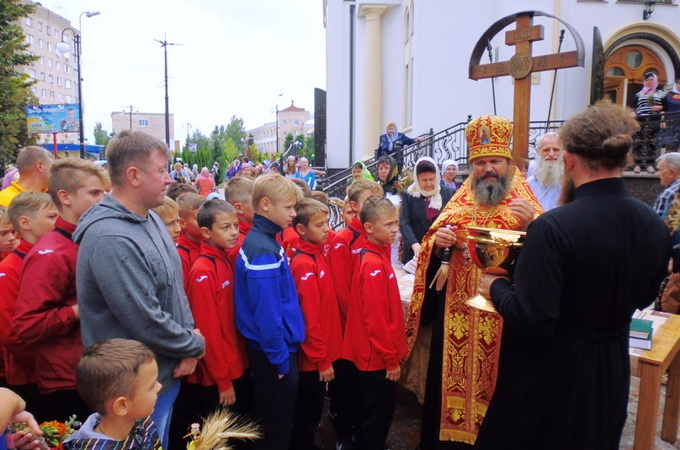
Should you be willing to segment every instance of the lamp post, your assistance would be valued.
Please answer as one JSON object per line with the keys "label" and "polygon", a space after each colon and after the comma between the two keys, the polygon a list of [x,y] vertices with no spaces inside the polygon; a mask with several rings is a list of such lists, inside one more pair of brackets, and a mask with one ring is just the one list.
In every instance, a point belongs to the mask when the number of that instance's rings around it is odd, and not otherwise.
{"label": "lamp post", "polygon": [[279,128],[278,115],[279,111],[278,106],[278,101],[283,94],[283,93],[277,95],[278,99],[277,97],[276,112],[276,148],[274,153],[276,153],[280,150],[279,143]]}
{"label": "lamp post", "polygon": [[[81,34],[77,32],[71,27],[66,27],[63,31],[70,30],[74,37],[74,55],[77,59],[78,85],[79,124],[80,157],[84,159],[85,157],[84,130],[83,110],[84,108],[82,98],[82,83],[83,79],[82,75],[81,56],[82,51],[81,40]],[[56,47],[56,51],[60,56],[65,54],[69,51],[69,47],[67,43],[63,41],[64,36],[62,31],[62,40]],[[100,11],[85,11],[80,14],[79,19],[79,29],[82,30],[82,16],[84,15],[89,18],[100,14]]]}

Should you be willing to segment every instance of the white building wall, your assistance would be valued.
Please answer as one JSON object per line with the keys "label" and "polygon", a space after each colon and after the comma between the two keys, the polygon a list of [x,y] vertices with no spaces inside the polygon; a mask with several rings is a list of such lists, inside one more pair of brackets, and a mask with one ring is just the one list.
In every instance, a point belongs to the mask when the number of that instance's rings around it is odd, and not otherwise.
{"label": "white building wall", "polygon": [[[414,30],[410,49],[414,62],[413,85],[413,127],[405,130],[412,137],[428,132],[431,127],[436,132],[466,120],[467,115],[493,114],[491,79],[475,81],[468,79],[470,56],[475,45],[486,29],[503,17],[523,11],[536,10],[555,15],[576,29],[584,42],[586,66],[557,70],[551,119],[566,119],[583,110],[589,103],[592,66],[593,26],[599,27],[606,49],[613,41],[613,36],[631,26],[655,34],[655,27],[664,27],[672,38],[676,52],[680,53],[676,25],[680,12],[677,5],[657,4],[652,19],[642,21],[643,3],[629,3],[617,1],[531,0],[518,1],[478,0],[471,4],[447,1],[413,0]],[[356,146],[363,141],[365,119],[362,112],[365,23],[363,17],[355,17],[354,114],[354,135],[349,137],[349,70],[349,7],[351,2],[329,0],[328,4],[327,27],[328,120],[327,139],[330,168],[343,168],[364,151]],[[404,12],[410,0],[385,2],[370,2],[388,5],[381,22],[382,76],[381,124],[394,120],[402,130],[404,79]],[[531,94],[531,121],[547,120],[554,71],[546,71],[535,74]],[[544,41],[533,42],[533,56],[556,53],[560,29],[566,27],[550,18],[534,17],[534,24],[544,25]],[[514,90],[512,77],[495,78],[497,114],[512,118]],[[505,45],[505,31],[516,28],[514,22],[492,39],[494,62],[509,60],[515,53],[515,47]],[[566,30],[561,52],[576,50],[571,33]],[[666,58],[666,71],[670,76],[675,75],[670,60]],[[349,158],[349,141],[353,139],[353,152]],[[489,63],[486,51],[480,63]],[[357,1],[357,12],[363,2]],[[380,136],[375,136],[375,147]]]}

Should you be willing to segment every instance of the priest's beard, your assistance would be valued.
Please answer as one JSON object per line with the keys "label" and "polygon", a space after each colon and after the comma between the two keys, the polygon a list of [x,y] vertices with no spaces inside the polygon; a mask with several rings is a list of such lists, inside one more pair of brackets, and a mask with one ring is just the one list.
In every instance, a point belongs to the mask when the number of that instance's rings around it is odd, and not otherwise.
{"label": "priest's beard", "polygon": [[562,189],[560,197],[557,205],[565,205],[573,201],[575,190],[576,189],[573,180],[571,176],[568,172],[565,172],[562,185]]}
{"label": "priest's beard", "polygon": [[[503,200],[507,193],[509,186],[509,181],[507,176],[503,177],[499,177],[493,173],[486,174],[479,178],[473,178],[472,185],[476,201],[481,204],[492,206],[499,204]],[[497,182],[490,182],[489,178],[496,178]]]}
{"label": "priest's beard", "polygon": [[562,159],[546,161],[541,156],[536,160],[537,162],[533,177],[545,186],[558,185],[563,182],[564,172],[564,165]]}

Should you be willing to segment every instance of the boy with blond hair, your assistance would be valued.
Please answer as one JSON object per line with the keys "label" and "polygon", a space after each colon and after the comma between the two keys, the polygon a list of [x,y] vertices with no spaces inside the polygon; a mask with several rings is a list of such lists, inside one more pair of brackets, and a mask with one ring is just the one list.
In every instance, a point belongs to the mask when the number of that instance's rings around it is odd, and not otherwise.
{"label": "boy with blond hair", "polygon": [[106,180],[104,173],[93,162],[77,158],[64,158],[54,163],[50,172],[49,193],[59,212],[54,230],[47,233],[38,241],[25,257],[21,273],[21,280],[14,315],[13,330],[21,341],[33,345],[37,382],[42,396],[45,416],[62,422],[74,413],[82,417],[90,411],[77,394],[75,375],[77,365],[82,353],[79,313],[77,301],[75,276],[78,247],[71,237],[81,216],[93,205],[103,199]]}
{"label": "boy with blond hair", "polygon": [[227,260],[227,251],[237,244],[239,232],[238,218],[235,208],[226,201],[216,199],[205,202],[199,209],[197,219],[204,238],[199,256],[193,265],[189,275],[187,296],[196,324],[206,339],[206,355],[199,363],[195,372],[187,377],[186,384],[181,387],[188,395],[189,403],[187,408],[193,417],[187,423],[179,425],[184,429],[191,423],[207,416],[220,406],[232,406],[235,411],[242,413],[248,412],[249,392],[244,374],[248,366],[245,342],[236,329],[234,310],[234,273],[232,267]]}
{"label": "boy with blond hair", "polygon": [[189,192],[179,196],[176,201],[179,206],[180,225],[182,230],[176,244],[181,260],[185,291],[189,272],[193,263],[199,255],[202,239],[202,235],[197,222],[197,212],[199,208],[207,199],[201,195]]}
{"label": "boy with blond hair", "polygon": [[48,193],[24,192],[14,198],[7,211],[8,218],[20,237],[20,242],[16,249],[0,262],[0,344],[3,348],[3,358],[7,384],[25,399],[36,416],[42,416],[39,406],[39,393],[36,381],[33,351],[30,345],[23,344],[12,331],[12,324],[20,280],[20,273],[24,258],[41,236],[54,229],[54,224],[58,216],[58,211]]}
{"label": "boy with blond hair", "polygon": [[4,260],[6,256],[10,254],[16,248],[16,236],[15,229],[12,224],[7,213],[7,209],[0,205],[0,261]]}
{"label": "boy with blond hair", "polygon": [[94,412],[73,435],[65,440],[64,445],[67,450],[90,448],[106,450],[130,450],[135,449],[158,450],[162,448],[155,424],[151,417],[161,385],[158,381],[158,366],[153,352],[143,344],[134,340],[120,339],[108,339],[93,345],[86,349],[77,368],[78,393]]}
{"label": "boy with blond hair", "polygon": [[295,206],[296,216],[292,225],[300,237],[290,263],[305,323],[305,339],[301,345],[299,384],[290,447],[291,449],[314,450],[314,436],[322,414],[326,383],[334,379],[334,363],[341,356],[342,346],[342,336],[337,301],[329,268],[325,256],[325,250],[329,235],[328,216],[328,207],[315,199],[303,199]]}
{"label": "boy with blond hair", "polygon": [[391,263],[391,245],[395,240],[399,227],[397,209],[388,198],[371,195],[363,204],[360,214],[361,222],[366,232],[366,239],[357,258],[352,283],[352,292],[348,310],[346,328],[352,331],[345,333],[343,345],[343,358],[352,362],[357,370],[358,389],[354,392],[357,415],[356,435],[358,447],[363,450],[380,449],[384,447],[395,409],[396,384],[400,376],[400,361],[406,356],[407,348],[403,308],[396,278]]}
{"label": "boy with blond hair", "polygon": [[[330,245],[329,252],[330,267],[333,274],[333,281],[338,302],[342,330],[345,332],[346,317],[352,285],[352,278],[356,257],[363,247],[366,237],[366,233],[359,219],[359,213],[364,201],[370,196],[383,194],[382,188],[374,181],[366,179],[358,179],[347,187],[347,203],[355,215],[351,220],[348,226],[339,231]],[[341,358],[336,365],[336,378],[329,386],[331,401],[330,409],[339,445],[351,445],[353,438],[354,418],[356,417],[355,406],[351,404],[352,395],[356,388],[355,368],[351,363]]]}
{"label": "boy with blond hair", "polygon": [[180,206],[171,198],[165,195],[163,204],[152,209],[163,221],[174,244],[177,244],[182,228],[180,224],[180,215],[179,217]]}
{"label": "boy with blond hair", "polygon": [[301,198],[301,192],[292,181],[277,174],[267,174],[256,178],[253,191],[254,223],[240,250],[235,272],[235,289],[236,325],[246,340],[248,354],[254,378],[254,393],[253,418],[264,426],[264,439],[254,443],[254,449],[287,449],[290,437],[292,420],[298,384],[298,369],[297,352],[300,344],[304,339],[304,323],[295,287],[283,249],[276,239],[276,235],[291,223],[295,215],[295,205]]}

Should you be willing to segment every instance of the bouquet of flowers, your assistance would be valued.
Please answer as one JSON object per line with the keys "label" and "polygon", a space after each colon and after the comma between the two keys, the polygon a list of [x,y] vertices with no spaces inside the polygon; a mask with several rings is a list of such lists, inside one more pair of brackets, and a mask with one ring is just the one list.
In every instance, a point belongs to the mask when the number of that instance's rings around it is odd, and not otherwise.
{"label": "bouquet of flowers", "polygon": [[[37,438],[40,442],[41,450],[63,450],[63,441],[74,433],[82,424],[77,419],[74,414],[64,423],[57,421],[47,421],[40,424],[40,428],[43,432],[43,436]],[[19,432],[30,433],[30,430],[26,424],[22,423],[16,423],[7,427],[7,440],[13,439],[13,434]],[[13,442],[8,442],[8,448],[14,448]]]}

